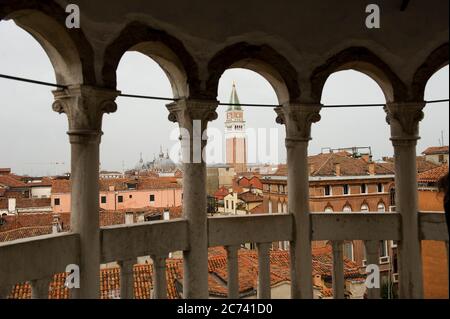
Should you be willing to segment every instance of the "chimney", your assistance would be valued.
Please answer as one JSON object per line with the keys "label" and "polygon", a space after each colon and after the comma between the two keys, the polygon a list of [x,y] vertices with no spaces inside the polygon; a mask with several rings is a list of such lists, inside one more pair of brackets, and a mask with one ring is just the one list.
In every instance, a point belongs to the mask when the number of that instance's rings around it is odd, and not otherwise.
{"label": "chimney", "polygon": [[341,176],[341,168],[339,163],[335,163],[335,175],[337,176]]}
{"label": "chimney", "polygon": [[370,162],[372,160],[372,156],[369,154],[362,154],[361,158],[365,161],[368,162]]}
{"label": "chimney", "polygon": [[368,166],[368,171],[369,175],[375,175],[375,163],[371,162],[370,162]]}
{"label": "chimney", "polygon": [[8,212],[10,213],[14,213],[16,210],[16,198],[8,198]]}
{"label": "chimney", "polygon": [[52,234],[58,234],[56,233],[62,232],[62,228],[60,220],[60,216],[59,214],[55,214],[53,215],[52,228]]}

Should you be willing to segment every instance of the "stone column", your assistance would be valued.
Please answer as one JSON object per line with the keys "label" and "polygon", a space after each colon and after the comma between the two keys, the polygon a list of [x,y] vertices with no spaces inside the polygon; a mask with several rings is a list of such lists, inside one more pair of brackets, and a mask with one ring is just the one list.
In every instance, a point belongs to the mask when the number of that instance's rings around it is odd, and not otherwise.
{"label": "stone column", "polygon": [[167,290],[166,267],[166,263],[167,255],[153,255],[151,256],[153,263],[153,294],[152,299],[167,299]]}
{"label": "stone column", "polygon": [[207,203],[206,180],[206,164],[202,156],[206,141],[201,138],[207,127],[207,123],[217,118],[216,108],[219,102],[212,100],[191,100],[183,99],[174,103],[168,104],[167,107],[170,113],[169,120],[180,124],[183,167],[183,216],[188,222],[188,233],[190,244],[189,250],[183,252],[184,263],[183,292],[183,298],[208,298],[208,249],[207,226]]}
{"label": "stone column", "polygon": [[423,298],[422,264],[421,251],[421,244],[419,236],[417,181],[416,152],[416,145],[419,138],[419,123],[423,118],[423,114],[422,110],[425,104],[424,102],[419,102],[415,103],[388,103],[385,108],[387,115],[387,121],[390,125],[391,133],[391,138],[394,148],[396,204],[396,211],[401,214],[402,226],[402,232],[401,239],[398,244],[399,288],[399,294],[400,298]]}
{"label": "stone column", "polygon": [[57,112],[67,114],[69,125],[68,133],[71,146],[71,232],[80,234],[80,288],[71,290],[71,296],[75,298],[99,298],[100,245],[99,230],[99,146],[102,133],[101,128],[103,113],[114,112],[117,108],[114,100],[120,92],[87,86],[80,85],[61,90],[54,91],[55,101],[52,108]]}
{"label": "stone column", "polygon": [[307,157],[308,144],[310,139],[311,124],[320,120],[319,112],[321,108],[321,104],[289,104],[275,109],[278,115],[277,122],[286,126],[286,140],[288,175],[288,208],[294,219],[293,240],[290,244],[291,272],[291,298],[298,298],[313,299],[312,274],[311,231],[311,225],[309,203],[309,173]]}
{"label": "stone column", "polygon": [[228,279],[227,281],[228,295],[228,299],[239,299],[239,265],[238,254],[239,246],[233,246],[227,246],[225,247],[227,254],[227,275]]}

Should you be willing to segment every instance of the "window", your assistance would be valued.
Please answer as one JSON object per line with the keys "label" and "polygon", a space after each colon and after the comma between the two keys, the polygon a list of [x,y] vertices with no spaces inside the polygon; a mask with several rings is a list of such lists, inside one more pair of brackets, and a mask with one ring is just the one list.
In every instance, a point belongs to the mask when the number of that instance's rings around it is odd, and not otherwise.
{"label": "window", "polygon": [[378,183],[377,185],[377,189],[378,193],[380,193],[384,192],[384,188],[382,183]]}
{"label": "window", "polygon": [[353,250],[353,243],[351,242],[345,242],[343,246],[343,250],[344,258],[347,258],[349,260],[354,261]]}
{"label": "window", "polygon": [[127,183],[127,188],[131,190],[135,190],[137,188],[135,183]]}
{"label": "window", "polygon": [[107,202],[107,197],[105,196],[101,196],[101,203],[104,204]]}
{"label": "window", "polygon": [[444,155],[442,154],[441,153],[438,157],[438,161],[441,163],[445,162],[444,161]]}
{"label": "window", "polygon": [[231,201],[231,209],[234,210],[234,203],[235,202]]}
{"label": "window", "polygon": [[390,191],[390,206],[396,206],[395,199],[395,188],[391,188]]}
{"label": "window", "polygon": [[388,244],[386,240],[382,240],[384,241],[380,241],[380,257],[384,257],[388,256]]}
{"label": "window", "polygon": [[130,200],[132,197],[132,195],[129,195]]}
{"label": "window", "polygon": [[344,185],[343,186],[343,194],[345,195],[349,194],[349,186],[350,185],[346,184]]}
{"label": "window", "polygon": [[368,205],[364,204],[361,206],[361,212],[364,213],[365,213],[369,212],[369,208]]}
{"label": "window", "polygon": [[268,205],[269,214],[272,214],[272,202],[273,201],[269,200]]}
{"label": "window", "polygon": [[333,208],[329,206],[328,205],[325,209],[325,213],[333,213]]}
{"label": "window", "polygon": [[349,205],[345,205],[343,208],[343,212],[350,213],[348,212],[352,212],[352,210],[350,206]]}
{"label": "window", "polygon": [[283,205],[283,213],[288,213],[288,210],[287,205],[285,202]]}
{"label": "window", "polygon": [[380,212],[385,212],[386,210],[384,203],[379,203],[377,207],[377,211]]}
{"label": "window", "polygon": [[362,184],[361,187],[361,193],[363,194],[367,193],[367,185],[366,184]]}
{"label": "window", "polygon": [[123,202],[123,196],[118,196],[118,202],[121,203]]}
{"label": "window", "polygon": [[331,196],[331,189],[330,185],[326,185],[324,188],[324,192],[325,196]]}
{"label": "window", "polygon": [[155,196],[156,195],[152,194],[149,196],[150,202],[154,202],[155,200]]}
{"label": "window", "polygon": [[282,213],[282,203],[280,202],[278,202],[277,209],[277,213]]}
{"label": "window", "polygon": [[55,198],[54,200],[54,204],[55,206],[59,206],[60,204],[60,198]]}

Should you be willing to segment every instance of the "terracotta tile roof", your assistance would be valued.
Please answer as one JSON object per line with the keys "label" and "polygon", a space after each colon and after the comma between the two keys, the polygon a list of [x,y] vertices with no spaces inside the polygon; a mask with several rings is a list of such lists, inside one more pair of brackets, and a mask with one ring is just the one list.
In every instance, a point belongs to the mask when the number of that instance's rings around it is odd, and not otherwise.
{"label": "terracotta tile roof", "polygon": [[19,208],[36,208],[51,207],[51,199],[49,198],[20,198],[16,199],[16,207]]}
{"label": "terracotta tile roof", "polygon": [[253,193],[249,191],[247,192],[245,192],[238,195],[238,198],[245,202],[245,203],[262,202],[264,197],[254,193]]}
{"label": "terracotta tile roof", "polygon": [[[21,213],[17,215],[3,217],[4,223],[0,227],[0,242],[8,241],[30,237],[38,236],[52,233],[53,213],[47,213],[49,212],[41,213],[35,212],[33,213]],[[58,214],[64,231],[69,231],[70,214],[66,213]]]}
{"label": "terracotta tile roof", "polygon": [[52,233],[52,227],[50,226],[35,226],[33,227],[25,227],[17,229],[14,229],[6,231],[0,231],[0,242],[3,242],[16,240],[25,238],[38,236],[45,235]]}
{"label": "terracotta tile roof", "polygon": [[[340,176],[362,176],[369,175],[370,169],[370,165],[374,165],[375,174],[380,175],[387,175],[394,174],[394,168],[393,164],[388,163],[368,162],[362,158],[354,158],[349,152],[338,152],[334,153],[324,153],[313,155],[308,157],[308,164],[310,168],[310,176],[336,176],[336,164],[339,164],[340,168]],[[280,176],[287,176],[287,168],[286,164],[281,164],[273,175]]]}
{"label": "terracotta tile roof", "polygon": [[250,177],[245,176],[240,178],[239,178],[237,182],[238,185],[243,188],[254,188],[263,190],[262,189],[262,183],[258,176],[248,176]]}
{"label": "terracotta tile roof", "polygon": [[8,187],[17,188],[24,188],[28,187],[28,185],[15,176],[11,174],[7,175],[0,175],[0,185],[3,185]]}
{"label": "terracotta tile roof", "polygon": [[445,154],[449,154],[449,146],[441,146],[437,147],[429,147],[422,152],[423,155],[430,155]]}
{"label": "terracotta tile roof", "polygon": [[71,184],[70,180],[64,179],[56,179],[52,180],[52,188],[51,193],[53,194],[70,193],[71,189]]}
{"label": "terracotta tile roof", "polygon": [[228,189],[226,187],[222,186],[214,193],[214,197],[218,200],[223,200],[225,196],[227,196],[229,193]]}
{"label": "terracotta tile roof", "polygon": [[338,153],[331,153],[315,155],[308,158],[308,162],[312,167],[311,176],[334,176],[337,174],[336,169],[336,165],[339,164],[340,168],[340,176],[360,176],[369,175],[370,165],[374,165],[374,171],[376,175],[386,175],[395,173],[390,168],[379,164],[375,162],[368,162],[362,158],[355,158],[345,152],[340,152]]}
{"label": "terracotta tile roof", "polygon": [[249,211],[250,214],[261,214],[265,213],[264,209],[264,205],[262,204],[260,204]]}
{"label": "terracotta tile roof", "polygon": [[[209,248],[208,269],[208,283],[210,296],[221,297],[226,297],[228,276],[227,271],[227,258],[223,247]],[[256,251],[240,249],[238,253],[239,271],[239,291],[241,297],[255,294],[257,289],[258,259]],[[181,297],[183,273],[183,261],[179,258],[168,258],[166,262],[166,270],[168,294],[168,299],[177,299]],[[147,299],[151,297],[153,266],[149,264],[138,264],[133,266],[134,280],[134,291],[136,299]],[[271,286],[290,281],[289,256],[288,251],[270,251],[271,273]],[[119,298],[120,294],[120,270],[117,266],[101,270],[100,279],[101,284],[100,289],[101,299]],[[313,266],[314,272],[330,280],[331,266],[331,251],[327,249],[313,249]],[[50,285],[49,298],[54,299],[65,299],[69,297],[68,289],[64,288],[65,273],[55,274]],[[31,289],[28,283],[14,285],[9,298],[23,299],[31,297]],[[365,278],[365,276],[356,271],[357,267],[355,263],[345,261],[344,270],[344,278]],[[332,296],[331,290],[326,287],[321,287],[323,296]]]}
{"label": "terracotta tile roof", "polygon": [[445,164],[418,174],[417,177],[418,182],[425,183],[435,183],[437,182],[449,172],[449,168],[447,164]]}
{"label": "terracotta tile roof", "polygon": [[[420,173],[431,169],[439,166],[439,165],[426,160],[425,156],[417,156],[416,159],[417,172]],[[387,157],[383,158],[385,162],[383,165],[389,165],[393,168],[391,169],[394,170],[394,158],[392,157]]]}
{"label": "terracotta tile roof", "polygon": [[426,160],[425,156],[419,156],[416,161],[417,169],[418,173],[421,173],[437,167],[440,166],[436,164]]}

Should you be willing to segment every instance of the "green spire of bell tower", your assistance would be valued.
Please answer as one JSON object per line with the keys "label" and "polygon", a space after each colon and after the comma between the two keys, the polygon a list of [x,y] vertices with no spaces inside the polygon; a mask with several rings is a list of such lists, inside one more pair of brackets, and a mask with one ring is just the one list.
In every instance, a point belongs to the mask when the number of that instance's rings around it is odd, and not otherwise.
{"label": "green spire of bell tower", "polygon": [[[240,104],[236,88],[236,85],[234,81],[233,80],[232,91],[230,97],[229,103],[232,104]],[[241,111],[242,109],[240,105],[230,105],[227,110],[228,111],[235,111],[233,110]]]}

